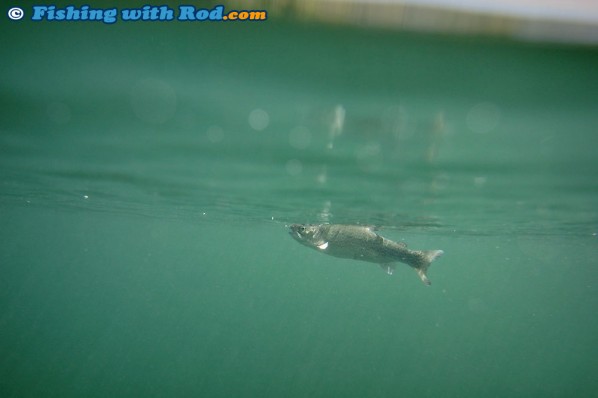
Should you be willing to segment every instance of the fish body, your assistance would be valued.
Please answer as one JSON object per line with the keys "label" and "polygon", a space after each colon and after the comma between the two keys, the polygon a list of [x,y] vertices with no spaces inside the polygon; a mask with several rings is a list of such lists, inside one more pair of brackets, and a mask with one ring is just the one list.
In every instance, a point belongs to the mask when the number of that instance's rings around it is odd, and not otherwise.
{"label": "fish body", "polygon": [[335,257],[353,259],[377,264],[389,274],[393,273],[397,262],[406,264],[414,268],[423,283],[427,285],[431,284],[427,276],[427,271],[432,261],[445,253],[441,250],[435,250],[421,251],[408,249],[406,244],[390,240],[379,235],[370,227],[355,225],[317,224],[292,224],[289,228],[290,235],[301,244]]}

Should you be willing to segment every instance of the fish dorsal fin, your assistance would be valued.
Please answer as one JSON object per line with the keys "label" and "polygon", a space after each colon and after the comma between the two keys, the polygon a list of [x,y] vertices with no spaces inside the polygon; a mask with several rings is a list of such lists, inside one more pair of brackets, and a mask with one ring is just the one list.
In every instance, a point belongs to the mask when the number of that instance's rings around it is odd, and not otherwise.
{"label": "fish dorsal fin", "polygon": [[407,244],[403,242],[398,242],[388,239],[384,238],[379,235],[377,236],[380,237],[381,242],[385,241],[389,243],[391,245],[395,245],[396,248],[401,249],[407,249]]}
{"label": "fish dorsal fin", "polygon": [[395,242],[399,247],[403,249],[407,248],[407,244],[403,242]]}

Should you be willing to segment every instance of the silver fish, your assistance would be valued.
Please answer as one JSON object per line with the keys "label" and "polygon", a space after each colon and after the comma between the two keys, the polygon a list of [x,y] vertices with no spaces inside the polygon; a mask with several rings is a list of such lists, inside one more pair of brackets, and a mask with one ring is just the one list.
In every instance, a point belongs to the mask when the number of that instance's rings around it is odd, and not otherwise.
{"label": "silver fish", "polygon": [[316,250],[336,257],[352,259],[376,263],[390,275],[394,270],[398,261],[414,268],[423,283],[427,285],[431,284],[427,276],[427,271],[432,261],[445,253],[441,250],[418,251],[408,249],[406,244],[389,240],[375,233],[371,227],[354,225],[316,224],[291,224],[289,233],[292,237],[302,244]]}

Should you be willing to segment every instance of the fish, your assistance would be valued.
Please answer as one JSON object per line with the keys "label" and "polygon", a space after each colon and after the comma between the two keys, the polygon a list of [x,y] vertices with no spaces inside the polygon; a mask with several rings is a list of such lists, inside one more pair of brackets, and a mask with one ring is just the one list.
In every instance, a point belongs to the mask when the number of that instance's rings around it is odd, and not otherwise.
{"label": "fish", "polygon": [[445,253],[443,250],[410,250],[405,243],[392,241],[376,233],[373,227],[357,225],[327,224],[290,224],[289,233],[295,240],[304,245],[318,251],[335,257],[351,259],[378,264],[387,274],[392,275],[398,262],[412,267],[425,285],[431,285],[427,272],[432,262]]}

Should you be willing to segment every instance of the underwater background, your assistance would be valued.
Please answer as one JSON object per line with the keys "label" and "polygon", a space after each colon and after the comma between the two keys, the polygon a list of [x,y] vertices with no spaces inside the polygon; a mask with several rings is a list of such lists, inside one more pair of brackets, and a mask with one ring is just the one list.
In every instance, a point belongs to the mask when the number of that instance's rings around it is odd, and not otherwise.
{"label": "underwater background", "polygon": [[[58,23],[3,20],[1,24],[0,151],[0,395],[4,397],[206,396],[315,397],[595,397],[598,365],[598,259],[598,52],[596,47],[519,42],[507,39],[398,32],[278,20],[255,23]],[[401,265],[391,277],[372,264],[325,256],[298,244],[287,234],[290,223],[345,223],[377,226],[381,235],[419,249],[442,249],[446,253],[429,268],[430,288],[423,285],[410,267]]]}

